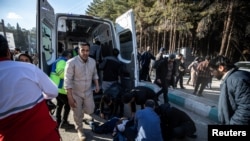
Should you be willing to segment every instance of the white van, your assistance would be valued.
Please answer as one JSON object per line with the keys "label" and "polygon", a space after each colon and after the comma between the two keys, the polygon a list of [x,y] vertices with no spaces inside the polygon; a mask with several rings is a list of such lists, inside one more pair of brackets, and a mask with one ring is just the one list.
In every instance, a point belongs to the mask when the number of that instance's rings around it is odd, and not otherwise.
{"label": "white van", "polygon": [[141,85],[146,85],[154,89],[155,89],[152,83],[148,82],[139,82],[139,69],[137,57],[137,51],[136,34],[134,18],[133,10],[132,9],[128,11],[116,19],[115,25],[111,20],[101,18],[83,15],[69,14],[63,13],[59,13],[55,15],[54,11],[51,5],[45,0],[37,0],[37,40],[39,59],[39,67],[45,72],[49,75],[51,64],[57,59],[58,55],[58,45],[60,44],[64,46],[64,49],[72,49],[76,46],[79,41],[83,41],[85,40],[91,44],[93,44],[94,39],[98,38],[102,45],[102,53],[103,57],[108,56],[112,54],[112,49],[116,48],[120,51],[119,58],[120,61],[123,62],[125,70],[122,75],[121,81],[123,88],[127,89],[131,89],[136,86]]}

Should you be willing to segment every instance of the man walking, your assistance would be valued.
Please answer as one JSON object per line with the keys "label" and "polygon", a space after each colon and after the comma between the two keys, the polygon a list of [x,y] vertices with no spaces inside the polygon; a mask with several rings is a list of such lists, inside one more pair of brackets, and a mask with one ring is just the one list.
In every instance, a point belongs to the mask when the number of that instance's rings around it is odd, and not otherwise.
{"label": "man walking", "polygon": [[[58,86],[58,91],[59,93],[56,99],[57,101],[56,119],[59,127],[64,128],[67,130],[68,129],[74,128],[74,125],[73,125],[68,122],[68,118],[70,110],[70,107],[68,103],[67,93],[65,89],[63,84],[64,82],[64,70],[66,65],[66,61],[72,57],[71,53],[70,52],[66,50],[67,51],[63,51],[62,55],[52,64],[52,69],[50,75],[51,80]],[[63,119],[62,123],[61,121],[61,113],[63,108],[64,108]]]}
{"label": "man walking", "polygon": [[71,107],[73,111],[73,115],[76,127],[75,127],[78,133],[78,135],[81,141],[85,141],[86,139],[85,134],[84,136],[82,121],[84,114],[84,113],[91,114],[94,112],[95,106],[93,96],[93,92],[91,86],[93,80],[95,84],[95,93],[98,93],[100,89],[99,86],[98,77],[95,60],[90,57],[89,58],[90,45],[86,42],[79,42],[79,48],[78,53],[80,54],[76,56],[67,61],[65,69],[65,75],[64,84],[65,88],[67,91],[68,100]]}
{"label": "man walking", "polygon": [[[197,67],[197,72],[198,70],[197,76],[197,80],[195,86],[195,88],[193,94],[198,96],[202,96],[202,93],[205,88],[207,85],[210,79],[211,76],[212,78],[211,72],[208,66],[210,59],[209,55],[208,57],[207,55],[205,58],[205,61],[200,62]],[[197,92],[197,90],[198,91],[198,95]],[[199,89],[199,92],[198,90]]]}

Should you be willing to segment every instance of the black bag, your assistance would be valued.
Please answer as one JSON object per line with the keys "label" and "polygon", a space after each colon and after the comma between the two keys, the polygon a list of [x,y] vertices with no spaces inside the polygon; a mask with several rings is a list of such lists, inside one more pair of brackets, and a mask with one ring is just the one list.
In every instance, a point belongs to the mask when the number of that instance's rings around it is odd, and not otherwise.
{"label": "black bag", "polygon": [[54,112],[57,106],[50,100],[46,100],[46,103],[51,114],[54,114]]}

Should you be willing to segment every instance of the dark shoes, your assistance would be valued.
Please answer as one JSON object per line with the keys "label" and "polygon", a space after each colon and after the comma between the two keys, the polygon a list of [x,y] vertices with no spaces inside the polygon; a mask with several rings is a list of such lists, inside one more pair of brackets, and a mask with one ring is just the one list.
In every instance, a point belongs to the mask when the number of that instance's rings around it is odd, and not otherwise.
{"label": "dark shoes", "polygon": [[197,92],[193,92],[193,95],[196,95],[200,97],[202,96],[204,96],[200,93],[197,94]]}
{"label": "dark shoes", "polygon": [[71,125],[67,120],[66,122],[62,122],[60,125],[60,128],[64,128],[66,130],[75,129],[75,127],[72,123]]}
{"label": "dark shoes", "polygon": [[185,89],[186,88],[182,86],[181,89]]}

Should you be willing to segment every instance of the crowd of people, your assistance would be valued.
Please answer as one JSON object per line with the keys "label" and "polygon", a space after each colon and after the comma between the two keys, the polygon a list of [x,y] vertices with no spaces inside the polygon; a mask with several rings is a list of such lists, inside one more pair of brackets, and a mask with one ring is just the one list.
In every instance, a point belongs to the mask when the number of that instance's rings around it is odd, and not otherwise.
{"label": "crowd of people", "polygon": [[[98,41],[92,46],[87,42],[79,42],[77,48],[72,50],[62,50],[57,60],[52,64],[49,76],[43,72],[36,66],[38,62],[37,57],[32,57],[17,48],[13,54],[9,51],[7,40],[0,34],[0,74],[6,74],[0,76],[0,87],[2,94],[0,101],[1,108],[0,111],[0,140],[42,140],[55,141],[60,140],[59,128],[64,128],[66,131],[70,129],[74,130],[78,133],[79,139],[83,141],[87,139],[84,133],[83,124],[84,113],[93,117],[89,124],[93,132],[101,134],[104,133],[111,133],[114,141],[150,141],[154,140],[165,141],[171,140],[175,138],[186,138],[184,137],[196,138],[196,127],[194,122],[188,114],[181,110],[169,104],[168,93],[168,89],[171,85],[175,89],[179,83],[180,89],[186,89],[183,85],[183,77],[188,69],[190,69],[190,78],[189,83],[194,86],[194,94],[198,96],[202,96],[202,92],[211,80],[213,76],[219,79],[223,79],[218,109],[220,121],[224,124],[249,124],[250,118],[249,112],[250,102],[249,94],[250,92],[250,76],[248,72],[238,70],[226,57],[220,56],[212,59],[207,55],[204,60],[200,57],[195,58],[193,62],[186,67],[185,60],[183,54],[171,54],[164,58],[165,48],[161,48],[156,57],[150,52],[150,47],[148,46],[145,52],[138,56],[138,60],[140,65],[140,81],[151,81],[150,74],[151,69],[155,69],[156,77],[153,82],[161,88],[159,93],[145,86],[138,86],[125,92],[120,84],[120,77],[123,71],[122,64],[117,57],[119,54],[119,50],[113,48],[112,55],[102,58],[100,55],[100,45]],[[46,101],[56,98],[56,120],[53,119],[48,107]],[[92,114],[97,114],[107,121],[103,124],[97,123]],[[129,104],[131,113],[127,118],[124,114],[124,104]],[[73,113],[74,125],[67,120],[71,109]],[[97,104],[93,95],[101,92],[100,102]],[[163,94],[164,103],[160,103],[158,97]],[[151,66],[150,61],[155,59],[155,64]],[[136,105],[140,105],[140,109],[136,109]],[[15,77],[15,79],[8,79],[11,77]],[[12,91],[17,88],[19,91]]]}

